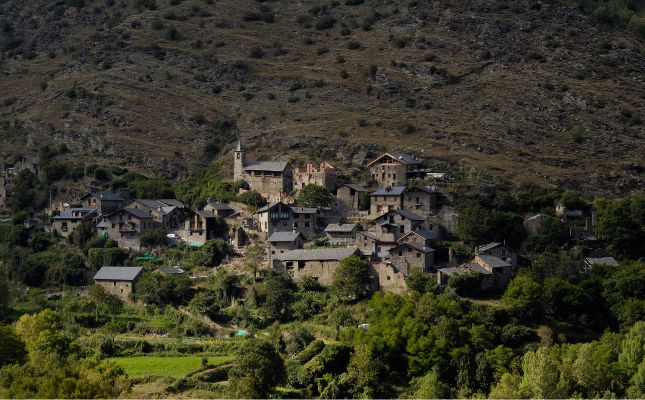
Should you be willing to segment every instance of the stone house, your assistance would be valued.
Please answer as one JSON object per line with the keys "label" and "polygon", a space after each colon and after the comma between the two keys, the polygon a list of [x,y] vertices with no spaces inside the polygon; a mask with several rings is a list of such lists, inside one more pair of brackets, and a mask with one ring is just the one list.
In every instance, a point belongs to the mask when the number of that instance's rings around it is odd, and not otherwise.
{"label": "stone house", "polygon": [[414,156],[396,152],[385,153],[375,159],[367,165],[370,170],[372,182],[378,187],[384,188],[405,185],[408,178],[416,175],[420,169],[422,162]]}
{"label": "stone house", "polygon": [[326,161],[324,161],[317,167],[310,163],[306,164],[305,168],[297,167],[293,172],[294,191],[311,184],[323,187],[332,193],[336,189],[337,179],[337,171],[335,167]]}
{"label": "stone house", "polygon": [[329,240],[330,243],[337,244],[345,244],[347,245],[355,243],[356,228],[356,224],[328,224],[324,231],[326,236]]}
{"label": "stone house", "polygon": [[613,267],[619,267],[619,263],[614,258],[610,256],[604,257],[589,257],[585,258],[583,265],[583,272],[586,273],[590,272],[594,267],[603,265]]}
{"label": "stone house", "polygon": [[292,209],[289,205],[287,205],[281,202],[273,202],[257,210],[254,216],[256,221],[255,224],[258,231],[265,234],[265,238],[270,237],[273,232],[280,231],[294,231]]}
{"label": "stone house", "polygon": [[274,232],[267,241],[269,249],[268,261],[270,266],[273,265],[273,258],[278,254],[282,254],[288,250],[302,249],[306,240],[303,234],[299,232]]}
{"label": "stone house", "polygon": [[81,197],[79,201],[82,207],[95,209],[99,215],[103,215],[108,214],[116,210],[123,205],[124,199],[116,193],[108,192],[91,192]]}
{"label": "stone house", "polygon": [[494,256],[499,258],[509,263],[514,267],[518,266],[517,265],[517,254],[513,251],[504,243],[493,242],[480,246],[475,247],[475,254],[480,255],[485,255]]}
{"label": "stone house", "polygon": [[[122,239],[129,240],[138,240],[141,234],[154,229],[153,217],[143,210],[131,208],[123,208],[103,216],[102,215],[97,225],[97,229],[100,236],[119,241]],[[122,246],[125,247],[133,247],[131,246]]]}
{"label": "stone house", "polygon": [[393,209],[373,219],[374,224],[378,227],[383,227],[384,232],[396,234],[396,240],[409,232],[422,228],[425,221],[424,218],[411,211],[403,209]]}
{"label": "stone house", "polygon": [[477,255],[469,262],[456,267],[442,268],[438,270],[437,279],[440,285],[446,284],[451,276],[462,274],[470,272],[475,272],[481,274],[480,290],[490,290],[488,289],[500,290],[506,287],[512,276],[513,270],[513,266],[509,263],[495,256],[487,255]]}
{"label": "stone house", "polygon": [[210,212],[216,216],[223,218],[227,218],[232,216],[238,212],[232,207],[229,204],[212,200],[208,200],[206,204],[203,208],[204,211]]}
{"label": "stone house", "polygon": [[416,186],[410,187],[404,190],[402,202],[402,208],[414,211],[420,213],[428,213],[438,208],[438,192],[434,186],[429,186],[420,185]]}
{"label": "stone house", "polygon": [[135,209],[142,210],[152,217],[154,228],[159,228],[168,231],[175,231],[183,228],[185,221],[189,214],[188,207],[183,203],[175,199],[160,199],[156,200],[148,199],[135,199],[125,203],[124,208]]}
{"label": "stone house", "polygon": [[433,239],[435,238],[432,232],[424,229],[416,229],[405,234],[399,238],[398,243],[414,243],[426,246],[430,246]]}
{"label": "stone house", "polygon": [[5,176],[10,177],[16,176],[20,174],[23,170],[29,170],[36,175],[39,176],[41,171],[38,156],[34,155],[23,155],[18,157],[11,163],[3,163],[3,171]]}
{"label": "stone house", "polygon": [[434,263],[434,249],[424,244],[413,242],[402,242],[397,246],[389,249],[388,261],[406,276],[408,275],[412,268],[419,267],[426,272],[430,272]]}
{"label": "stone house", "polygon": [[352,255],[360,255],[361,253],[357,247],[350,247],[348,248],[332,248],[302,249],[287,251],[281,254],[276,254],[273,260],[273,267],[279,270],[287,272],[292,278],[297,280],[307,276],[314,278],[320,283],[324,285],[331,285],[333,274],[342,260]]}
{"label": "stone house", "polygon": [[368,192],[362,185],[356,184],[344,184],[337,188],[336,193],[336,199],[337,209],[342,213],[348,213],[360,211],[362,210],[362,206],[360,198]]}
{"label": "stone house", "polygon": [[392,187],[386,187],[370,194],[370,215],[377,216],[395,209],[399,209],[403,208],[403,195],[405,191],[405,186],[394,186]]}
{"label": "stone house", "polygon": [[131,294],[133,293],[134,285],[142,273],[143,267],[119,267],[103,266],[93,278],[96,284],[100,285],[105,291],[117,297],[126,302],[131,302]]}
{"label": "stone house", "polygon": [[319,219],[319,212],[317,208],[299,207],[291,207],[293,222],[293,228],[294,230],[302,233],[310,241],[318,233],[319,229],[318,225]]}
{"label": "stone house", "polygon": [[182,239],[192,245],[202,245],[207,241],[217,239],[216,233],[217,229],[217,222],[216,217],[212,212],[201,210],[199,210],[191,213],[188,217],[184,219],[183,228],[179,233]]}
{"label": "stone house", "polygon": [[291,192],[293,184],[292,179],[292,172],[287,162],[281,161],[249,161],[245,159],[245,153],[239,141],[238,145],[234,153],[234,177],[235,181],[242,180],[248,183],[250,188],[257,191],[264,196],[272,200],[279,201],[282,197]]}
{"label": "stone house", "polygon": [[96,210],[88,208],[71,208],[54,217],[53,218],[53,230],[63,237],[67,237],[84,221],[93,221],[97,216]]}

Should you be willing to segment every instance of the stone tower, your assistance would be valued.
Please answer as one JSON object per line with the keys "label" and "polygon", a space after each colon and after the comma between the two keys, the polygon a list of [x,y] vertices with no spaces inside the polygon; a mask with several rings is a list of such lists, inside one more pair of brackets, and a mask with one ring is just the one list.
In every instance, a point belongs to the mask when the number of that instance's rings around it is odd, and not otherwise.
{"label": "stone tower", "polygon": [[234,180],[236,181],[243,180],[244,154],[244,152],[242,148],[241,141],[238,141],[237,147],[234,153]]}

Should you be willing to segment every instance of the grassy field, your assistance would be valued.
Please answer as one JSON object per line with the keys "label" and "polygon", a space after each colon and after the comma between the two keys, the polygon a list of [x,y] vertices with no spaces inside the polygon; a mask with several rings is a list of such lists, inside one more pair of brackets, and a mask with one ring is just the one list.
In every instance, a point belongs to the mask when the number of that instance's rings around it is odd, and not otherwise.
{"label": "grassy field", "polygon": [[[158,376],[181,377],[191,372],[198,370],[201,366],[201,356],[182,356],[170,357],[148,356],[140,356],[138,357],[119,357],[111,359],[114,362],[124,368],[125,372],[130,376],[134,377],[145,376]],[[219,364],[230,361],[235,357],[231,356],[220,356],[218,357],[207,357],[209,364]]]}

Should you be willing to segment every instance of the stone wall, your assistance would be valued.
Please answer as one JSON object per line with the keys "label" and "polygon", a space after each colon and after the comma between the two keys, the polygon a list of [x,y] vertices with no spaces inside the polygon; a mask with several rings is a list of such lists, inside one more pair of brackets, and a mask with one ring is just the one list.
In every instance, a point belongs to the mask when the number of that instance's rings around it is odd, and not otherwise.
{"label": "stone wall", "polygon": [[378,187],[399,186],[405,185],[406,179],[406,173],[407,169],[406,165],[399,163],[384,163],[382,164],[375,164],[370,168],[372,180],[376,183]]}
{"label": "stone wall", "polygon": [[131,302],[130,297],[133,290],[133,282],[113,281],[96,281],[96,284],[100,285],[105,291],[117,297],[126,302]]}

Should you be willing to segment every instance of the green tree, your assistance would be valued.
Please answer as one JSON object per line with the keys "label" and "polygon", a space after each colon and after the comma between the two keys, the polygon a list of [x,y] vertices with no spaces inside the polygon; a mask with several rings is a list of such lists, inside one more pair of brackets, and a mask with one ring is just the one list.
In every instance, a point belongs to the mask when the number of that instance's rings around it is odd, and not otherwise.
{"label": "green tree", "polygon": [[342,260],[333,274],[332,281],[332,291],[343,301],[354,301],[359,300],[367,296],[372,291],[372,281],[370,275],[370,266],[368,262],[363,260],[359,256],[352,255]]}
{"label": "green tree", "polygon": [[204,315],[208,317],[212,320],[216,320],[218,318],[220,310],[219,299],[220,301],[218,294],[215,292],[207,290],[208,291],[200,291],[193,297],[189,303],[189,308],[198,313]]}
{"label": "green tree", "polygon": [[254,190],[250,190],[242,193],[237,196],[237,201],[238,201],[254,209],[260,208],[267,204],[266,199],[258,192]]}
{"label": "green tree", "polygon": [[520,275],[514,278],[509,284],[502,298],[502,303],[509,307],[513,313],[522,318],[529,319],[538,316],[541,310],[542,291],[540,285],[528,276]]}
{"label": "green tree", "polygon": [[542,218],[541,224],[538,229],[535,235],[529,237],[529,242],[534,252],[542,252],[546,251],[555,252],[569,241],[569,230],[565,222],[553,217],[545,215]]}
{"label": "green tree", "polygon": [[567,396],[558,385],[560,380],[560,356],[557,347],[541,347],[535,351],[529,351],[524,354],[522,364],[523,376],[520,385],[520,389],[523,397],[540,398],[563,398]]}
{"label": "green tree", "polygon": [[286,374],[283,360],[270,343],[259,340],[253,340],[244,344],[240,350],[239,354],[235,361],[233,368],[229,371],[229,394],[235,398],[269,398],[277,385],[284,383],[286,380]]}
{"label": "green tree", "polygon": [[373,350],[368,345],[360,344],[355,347],[354,352],[350,359],[346,374],[342,377],[349,389],[350,396],[357,398],[375,398],[379,396],[380,377],[383,367],[383,365]]}
{"label": "green tree", "polygon": [[26,361],[27,351],[24,342],[19,338],[11,327],[7,326],[0,326],[0,368],[5,365],[12,364],[21,364]]}
{"label": "green tree", "polygon": [[505,373],[495,385],[491,389],[489,396],[489,398],[494,399],[519,399],[523,397],[520,394],[520,384],[522,377],[516,374]]}
{"label": "green tree", "polygon": [[606,244],[608,250],[617,254],[632,258],[637,258],[645,253],[645,230],[643,226],[645,218],[645,196],[633,196],[635,197],[622,199],[611,201],[599,200],[593,205],[597,212],[597,218],[594,227],[594,231],[598,239]]}
{"label": "green tree", "polygon": [[261,307],[264,315],[270,320],[277,320],[284,321],[288,319],[291,314],[291,307],[294,300],[294,294],[297,289],[296,285],[288,275],[281,273],[272,273],[265,281],[265,290],[266,294]]}
{"label": "green tree", "polygon": [[322,186],[311,184],[309,184],[298,190],[296,201],[299,207],[311,207],[325,209],[329,208],[331,206],[332,200],[331,194]]}
{"label": "green tree", "polygon": [[179,305],[186,303],[191,298],[192,294],[191,284],[189,278],[183,274],[179,275],[174,275],[156,274],[148,272],[144,272],[134,285],[134,297],[141,300],[147,304],[154,304],[160,306],[168,304]]}
{"label": "green tree", "polygon": [[416,399],[429,399],[433,398],[438,399],[450,397],[450,390],[449,386],[442,382],[440,380],[436,371],[432,371],[421,377],[412,379],[411,384],[414,391],[412,397]]}
{"label": "green tree", "polygon": [[222,240],[207,240],[204,244],[196,254],[194,258],[195,263],[200,265],[205,266],[211,267],[219,265],[228,253],[228,246],[226,242]]}
{"label": "green tree", "polygon": [[74,244],[79,247],[83,247],[89,240],[96,237],[96,226],[94,222],[88,220],[82,222],[77,226],[69,237],[69,240]]}
{"label": "green tree", "polygon": [[436,287],[436,279],[433,279],[432,275],[424,271],[420,268],[412,268],[406,279],[406,283],[409,290],[414,290],[421,294],[428,292],[432,290]]}
{"label": "green tree", "polygon": [[2,261],[0,261],[0,322],[3,321],[6,315],[10,309],[10,302],[9,279],[7,269]]}
{"label": "green tree", "polygon": [[161,247],[166,246],[170,244],[170,240],[167,236],[167,232],[162,229],[157,228],[152,230],[142,233],[140,237],[140,241],[142,246],[151,248],[156,247]]}
{"label": "green tree", "polygon": [[117,297],[105,291],[103,287],[97,284],[95,284],[90,288],[89,295],[94,307],[95,315],[95,321],[99,320],[100,315],[110,315],[111,317],[122,312],[123,310],[123,302]]}
{"label": "green tree", "polygon": [[590,300],[581,288],[566,281],[558,278],[547,278],[544,283],[544,291],[543,295],[544,301],[544,310],[545,314],[562,321],[570,319],[574,315],[580,315],[584,310],[585,306]]}
{"label": "green tree", "polygon": [[456,290],[454,291],[461,296],[466,296],[475,294],[479,289],[481,283],[484,277],[483,273],[476,272],[468,272],[451,276],[448,281],[448,285]]}
{"label": "green tree", "polygon": [[253,245],[248,247],[244,254],[246,267],[253,273],[254,280],[255,278],[256,280],[258,271],[266,255],[266,249],[262,245],[258,244]]}

